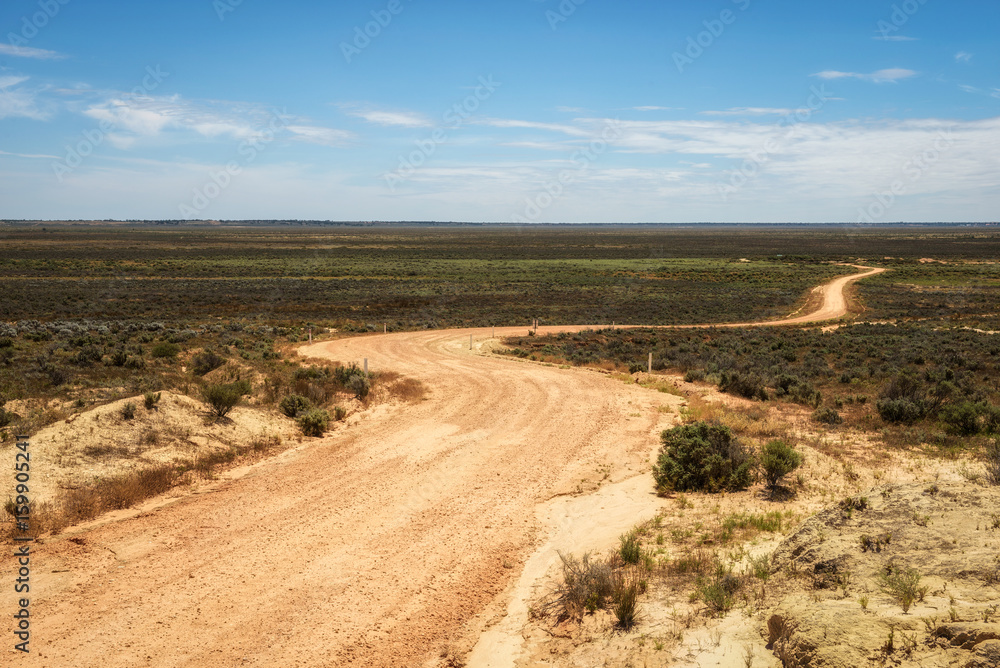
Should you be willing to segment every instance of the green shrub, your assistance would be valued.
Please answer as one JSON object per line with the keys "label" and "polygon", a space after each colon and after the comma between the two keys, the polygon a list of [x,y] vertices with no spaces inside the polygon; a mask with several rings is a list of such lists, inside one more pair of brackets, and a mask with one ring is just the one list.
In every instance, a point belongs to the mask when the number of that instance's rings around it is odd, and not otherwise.
{"label": "green shrub", "polygon": [[747,447],[734,437],[728,427],[712,423],[698,422],[665,430],[661,435],[662,446],[654,470],[654,477],[660,490],[689,491],[707,490],[713,492],[743,490],[751,484],[755,465],[753,456]]}
{"label": "green shrub", "polygon": [[238,405],[244,396],[250,394],[251,390],[249,382],[244,380],[240,380],[235,382],[226,384],[211,384],[202,388],[202,398],[209,405],[212,412],[217,418],[225,417],[234,408]]}
{"label": "green shrub", "polygon": [[641,559],[641,544],[639,539],[635,532],[630,532],[620,536],[620,542],[619,555],[624,563],[632,565],[637,565]]}
{"label": "green shrub", "polygon": [[973,436],[981,431],[980,417],[988,411],[987,405],[964,401],[959,403],[946,405],[940,409],[939,416],[949,432],[961,436]]}
{"label": "green shrub", "polygon": [[120,410],[120,414],[123,420],[131,420],[135,417],[136,409],[135,404],[131,402],[127,402],[122,406]]}
{"label": "green shrub", "polygon": [[362,400],[366,398],[370,392],[371,387],[369,379],[363,375],[353,375],[349,380],[347,384],[347,388],[354,393],[357,399]]}
{"label": "green shrub", "polygon": [[910,375],[901,374],[894,377],[883,390],[880,399],[876,402],[877,411],[885,421],[895,423],[911,423],[921,419],[928,413],[928,404],[920,381]]}
{"label": "green shrub", "polygon": [[131,370],[140,370],[145,368],[146,364],[144,359],[140,356],[128,356],[124,364],[124,367]]}
{"label": "green shrub", "polygon": [[720,391],[741,396],[748,399],[759,399],[765,402],[768,398],[763,379],[757,374],[738,372],[723,372],[718,386]]}
{"label": "green shrub", "polygon": [[283,414],[290,418],[295,418],[311,409],[314,405],[306,398],[296,394],[292,394],[283,398],[279,404],[279,408]]}
{"label": "green shrub", "polygon": [[895,598],[902,608],[904,613],[908,611],[914,602],[922,598],[922,592],[919,583],[921,579],[919,572],[915,569],[897,566],[893,563],[889,563],[883,573],[880,574],[879,580],[880,586],[884,592]]}
{"label": "green shrub", "polygon": [[730,568],[719,563],[710,577],[700,577],[696,586],[697,595],[706,605],[713,614],[718,615],[727,613],[736,603],[737,595],[744,586],[744,582],[742,578],[734,574]]}
{"label": "green shrub", "polygon": [[816,409],[812,415],[812,419],[817,422],[830,425],[835,425],[843,423],[843,419],[836,409],[829,407]]}
{"label": "green shrub", "polygon": [[323,435],[326,431],[328,427],[330,419],[329,413],[325,410],[319,409],[315,409],[298,418],[298,423],[303,434],[307,436],[313,436],[318,437]]}
{"label": "green shrub", "polygon": [[761,465],[767,485],[772,490],[776,489],[782,477],[798,468],[802,463],[802,455],[784,441],[774,439],[763,446],[761,454]]}
{"label": "green shrub", "polygon": [[923,405],[904,399],[888,399],[884,398],[878,400],[876,404],[877,410],[882,419],[888,422],[895,423],[903,423],[910,424],[924,417],[925,413],[925,409]]}
{"label": "green shrub", "polygon": [[347,413],[346,409],[340,406],[335,406],[332,411],[334,411],[333,418],[336,421],[341,421],[345,418]]}
{"label": "green shrub", "polygon": [[144,395],[144,405],[147,410],[153,410],[159,402],[161,398],[161,393],[146,392]]}
{"label": "green shrub", "polygon": [[191,369],[194,374],[198,376],[203,376],[212,371],[224,365],[227,360],[212,350],[204,350],[194,355],[191,362]]}
{"label": "green shrub", "polygon": [[107,366],[124,367],[129,358],[127,354],[123,349],[118,349],[110,354],[106,362]]}
{"label": "green shrub", "polygon": [[616,619],[616,624],[620,629],[627,631],[633,628],[637,622],[639,616],[638,597],[644,586],[635,573],[631,569],[628,571],[615,573],[612,578],[612,612]]}
{"label": "green shrub", "polygon": [[176,344],[168,342],[164,342],[158,344],[152,348],[151,355],[155,358],[174,358],[181,352],[181,347]]}

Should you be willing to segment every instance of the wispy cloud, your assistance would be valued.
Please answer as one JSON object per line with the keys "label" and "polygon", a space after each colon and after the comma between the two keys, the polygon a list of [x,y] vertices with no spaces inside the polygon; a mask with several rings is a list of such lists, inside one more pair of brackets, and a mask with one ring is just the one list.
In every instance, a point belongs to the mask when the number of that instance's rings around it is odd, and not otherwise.
{"label": "wispy cloud", "polygon": [[725,110],[712,110],[700,112],[701,114],[715,116],[765,116],[772,115],[785,116],[801,112],[806,112],[812,110],[804,109],[774,108],[750,107],[738,107]]}
{"label": "wispy cloud", "polygon": [[45,60],[66,59],[65,55],[54,51],[30,47],[16,46],[9,44],[0,43],[0,55]]}
{"label": "wispy cloud", "polygon": [[880,41],[899,42],[914,41],[918,41],[918,38],[911,37],[907,36],[897,35],[877,35],[872,38]]}
{"label": "wispy cloud", "polygon": [[332,147],[342,147],[355,137],[352,133],[346,131],[316,126],[298,125],[288,125],[287,130],[293,134],[293,138],[297,140],[318,145]]}
{"label": "wispy cloud", "polygon": [[639,106],[630,108],[635,111],[649,112],[652,111],[664,111],[679,110],[682,108],[675,107],[671,107],[648,105],[643,106]]}
{"label": "wispy cloud", "polygon": [[384,126],[393,126],[411,128],[431,127],[433,125],[430,120],[417,113],[366,109],[349,109],[345,110],[349,115],[360,118],[371,123]]}
{"label": "wispy cloud", "polygon": [[830,79],[853,78],[878,83],[894,83],[900,80],[915,77],[918,73],[912,70],[901,68],[889,68],[870,73],[865,73],[845,72],[832,70],[828,70],[816,73],[812,75],[823,79]]}
{"label": "wispy cloud", "polygon": [[23,83],[30,78],[26,76],[20,76],[8,75],[6,76],[0,76],[0,90]]}
{"label": "wispy cloud", "polygon": [[32,159],[53,159],[57,160],[61,157],[52,155],[40,154],[25,154],[13,152],[9,152],[0,150],[0,155],[5,155],[23,158]]}
{"label": "wispy cloud", "polygon": [[981,92],[980,89],[974,86],[963,84],[959,84],[958,86],[960,90],[969,93],[977,93]]}
{"label": "wispy cloud", "polygon": [[973,54],[962,51],[956,53],[954,57],[955,61],[959,63],[967,63],[971,61],[973,57]]}
{"label": "wispy cloud", "polygon": [[22,87],[13,88],[29,80],[27,76],[8,75],[0,77],[0,119],[11,117],[19,117],[37,120],[46,120],[52,116],[50,111],[41,107],[38,101],[38,91],[26,89]]}

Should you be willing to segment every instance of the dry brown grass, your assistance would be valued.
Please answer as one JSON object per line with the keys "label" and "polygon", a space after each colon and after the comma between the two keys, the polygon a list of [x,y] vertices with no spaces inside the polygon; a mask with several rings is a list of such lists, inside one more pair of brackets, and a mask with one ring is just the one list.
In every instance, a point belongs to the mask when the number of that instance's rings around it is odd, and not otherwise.
{"label": "dry brown grass", "polygon": [[[108,511],[129,508],[193,479],[192,474],[202,478],[211,478],[220,467],[245,457],[262,456],[280,447],[282,443],[280,438],[273,436],[259,436],[243,447],[232,446],[207,453],[193,460],[159,464],[96,479],[87,485],[62,489],[52,501],[32,504],[29,535],[36,537],[49,533],[55,534],[74,524],[92,519]],[[14,535],[16,527],[10,517],[4,532],[8,539]]]}

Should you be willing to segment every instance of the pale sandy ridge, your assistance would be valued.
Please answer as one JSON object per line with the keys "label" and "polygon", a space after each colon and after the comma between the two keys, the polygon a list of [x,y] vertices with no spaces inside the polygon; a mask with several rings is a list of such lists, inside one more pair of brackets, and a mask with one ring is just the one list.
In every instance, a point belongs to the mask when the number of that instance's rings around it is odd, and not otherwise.
{"label": "pale sandy ridge", "polygon": [[[37,544],[32,562],[32,655],[25,656],[3,647],[10,666],[410,666],[436,662],[450,645],[460,654],[470,649],[485,623],[502,620],[522,568],[539,547],[553,551],[552,529],[535,511],[557,496],[594,489],[608,471],[608,484],[623,483],[647,472],[651,449],[667,418],[657,410],[665,395],[579,369],[561,369],[476,354],[468,349],[470,332],[480,347],[489,329],[404,333],[344,339],[302,347],[301,354],[348,362],[368,358],[373,369],[390,369],[422,380],[430,389],[428,399],[416,405],[381,406],[345,433],[253,467],[251,474],[146,513]],[[842,290],[850,283],[880,269],[828,283],[821,311],[772,325],[839,317],[847,309]],[[0,561],[1,581],[14,582],[13,559]],[[14,595],[6,587],[1,609],[14,610]],[[498,335],[524,333],[519,327],[496,329]],[[544,332],[577,330],[581,327],[540,327]],[[562,517],[569,527],[580,517]]]}

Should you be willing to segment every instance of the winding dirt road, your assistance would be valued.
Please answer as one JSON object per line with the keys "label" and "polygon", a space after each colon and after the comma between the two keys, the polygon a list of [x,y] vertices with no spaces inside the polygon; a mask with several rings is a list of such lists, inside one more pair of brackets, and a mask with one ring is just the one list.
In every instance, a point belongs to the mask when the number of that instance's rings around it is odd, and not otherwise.
{"label": "winding dirt road", "polygon": [[[446,655],[470,652],[484,628],[502,628],[509,602],[519,600],[532,577],[544,574],[549,562],[532,558],[560,532],[582,543],[605,524],[612,535],[634,522],[634,509],[655,503],[645,477],[657,434],[671,419],[656,408],[676,398],[580,369],[561,369],[470,352],[469,335],[483,347],[490,329],[389,334],[318,343],[301,349],[302,355],[347,361],[368,358],[373,369],[390,369],[422,380],[430,391],[417,405],[381,405],[348,429],[254,466],[243,476],[221,482],[208,490],[89,528],[77,529],[32,547],[32,654],[14,652],[12,636],[5,631],[4,666],[401,666],[446,665]],[[823,288],[823,307],[811,315],[766,324],[791,324],[836,318],[844,314],[846,285],[881,269],[836,279]],[[510,665],[517,641],[499,636],[474,651],[470,665]],[[2,582],[14,582],[13,559],[0,562]],[[1,598],[4,613],[15,609],[12,591]],[[497,329],[497,336],[524,333],[524,327]],[[577,330],[582,327],[545,327],[544,332]]]}

